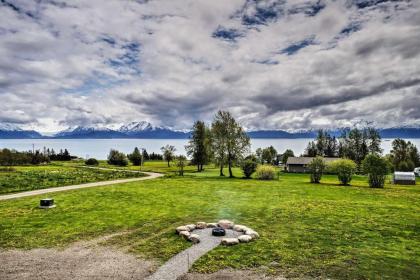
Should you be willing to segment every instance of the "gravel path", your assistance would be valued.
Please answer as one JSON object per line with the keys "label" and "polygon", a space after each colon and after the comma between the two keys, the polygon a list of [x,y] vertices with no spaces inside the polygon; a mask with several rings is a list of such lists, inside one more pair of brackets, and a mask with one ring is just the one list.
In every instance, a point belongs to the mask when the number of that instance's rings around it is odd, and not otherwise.
{"label": "gravel path", "polygon": [[132,255],[109,247],[103,247],[98,244],[112,237],[126,233],[122,232],[88,241],[77,242],[65,249],[43,249],[21,250],[0,250],[0,279],[5,280],[34,280],[55,279],[66,280],[81,279],[85,280],[118,279],[126,280],[133,279],[145,279],[155,267],[155,263],[148,261],[139,259]]}
{"label": "gravel path", "polygon": [[[72,185],[60,187],[44,189],[37,190],[18,193],[6,195],[1,195],[0,200],[6,200],[19,198],[31,196],[56,192],[80,189],[94,187],[110,185],[125,183],[152,179],[157,178],[163,176],[163,174],[151,172],[140,172],[149,175],[145,177],[123,179],[107,181],[89,183],[76,185]],[[126,172],[126,170],[111,169],[101,168],[96,168],[103,170],[113,170],[122,171]],[[133,172],[138,172],[140,171],[130,171]]]}
{"label": "gravel path", "polygon": [[[216,237],[211,234],[212,228],[205,229],[199,230],[194,230],[193,233],[200,235],[200,243],[196,244],[185,250],[176,255],[169,260],[162,266],[152,275],[145,279],[150,280],[175,280],[179,277],[187,273],[192,264],[202,256],[219,245],[222,237]],[[226,237],[236,237],[240,234],[232,230],[226,230]]]}

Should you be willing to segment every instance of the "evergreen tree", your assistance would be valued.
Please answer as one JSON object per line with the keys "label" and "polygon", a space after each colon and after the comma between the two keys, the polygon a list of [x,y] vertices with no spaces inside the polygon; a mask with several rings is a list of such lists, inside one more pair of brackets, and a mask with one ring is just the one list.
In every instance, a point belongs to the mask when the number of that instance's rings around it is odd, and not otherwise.
{"label": "evergreen tree", "polygon": [[142,155],[137,147],[135,147],[134,152],[128,155],[128,159],[131,161],[134,166],[140,166],[142,162]]}
{"label": "evergreen tree", "polygon": [[192,163],[197,165],[197,171],[200,172],[203,170],[203,166],[209,161],[210,148],[209,150],[210,142],[210,138],[209,131],[203,121],[196,121],[193,127],[191,137],[189,141],[188,145],[185,146],[188,156],[192,156]]}

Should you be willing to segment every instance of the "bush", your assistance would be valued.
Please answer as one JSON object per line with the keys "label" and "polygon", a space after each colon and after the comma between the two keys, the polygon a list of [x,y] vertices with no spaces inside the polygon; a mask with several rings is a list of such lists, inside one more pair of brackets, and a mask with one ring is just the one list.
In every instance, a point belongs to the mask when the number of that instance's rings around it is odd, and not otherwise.
{"label": "bush", "polygon": [[142,162],[142,155],[137,147],[136,146],[133,152],[133,153],[128,155],[128,159],[131,161],[134,166],[140,166]]}
{"label": "bush", "polygon": [[331,162],[328,167],[329,171],[335,174],[337,174],[339,180],[342,185],[349,185],[352,179],[352,177],[356,170],[357,166],[355,162],[351,160],[347,159],[342,159]]}
{"label": "bush", "polygon": [[275,178],[276,172],[275,168],[273,166],[267,165],[261,165],[257,167],[256,172],[256,178],[262,180],[272,180]]}
{"label": "bush", "polygon": [[311,183],[319,183],[322,177],[324,171],[326,167],[326,164],[323,158],[318,156],[311,161],[308,166],[311,174],[310,177]]}
{"label": "bush", "polygon": [[409,159],[405,161],[401,161],[397,166],[397,171],[410,172],[412,172],[413,171],[415,167],[414,163],[410,160]]}
{"label": "bush", "polygon": [[178,173],[180,176],[184,176],[184,168],[187,164],[187,159],[184,155],[180,155],[176,157],[176,165],[178,168]]}
{"label": "bush", "polygon": [[128,160],[125,154],[120,152],[116,150],[111,149],[110,153],[109,153],[107,162],[112,165],[127,166],[128,164]]}
{"label": "bush", "polygon": [[373,188],[383,188],[386,176],[388,172],[388,166],[386,160],[375,154],[370,154],[365,157],[365,158],[362,163],[362,167],[364,172],[369,175],[368,176],[369,186]]}
{"label": "bush", "polygon": [[256,171],[257,167],[257,163],[255,160],[251,159],[247,159],[245,160],[244,160],[241,166],[242,170],[244,174],[245,178],[249,179],[254,172]]}
{"label": "bush", "polygon": [[89,165],[94,166],[99,165],[98,159],[97,161],[95,158],[90,158],[85,161],[85,165]]}

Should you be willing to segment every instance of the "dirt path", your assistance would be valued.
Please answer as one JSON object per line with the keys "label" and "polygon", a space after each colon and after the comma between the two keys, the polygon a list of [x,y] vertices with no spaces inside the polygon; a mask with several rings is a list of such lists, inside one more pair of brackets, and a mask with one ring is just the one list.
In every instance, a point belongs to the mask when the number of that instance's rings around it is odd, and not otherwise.
{"label": "dirt path", "polygon": [[[43,189],[12,194],[6,195],[1,195],[0,200],[6,200],[19,198],[31,196],[56,192],[80,189],[118,184],[132,182],[146,180],[154,179],[163,176],[163,174],[151,172],[140,172],[149,175],[145,177],[123,179],[108,181],[97,182],[75,185],[71,185],[67,186]],[[126,172],[126,170],[111,169],[101,168],[96,168],[103,170],[114,170],[119,171]],[[129,171],[132,172],[138,172],[140,171]]]}
{"label": "dirt path", "polygon": [[[185,250],[176,255],[169,260],[162,266],[152,275],[145,279],[150,280],[175,280],[179,277],[187,273],[192,264],[202,256],[219,245],[222,237],[216,237],[211,235],[212,229],[210,228],[201,230],[197,230],[193,231],[200,236],[200,243],[196,244]],[[231,230],[227,230],[226,235],[228,237],[233,237],[238,235],[238,233]]]}
{"label": "dirt path", "polygon": [[124,232],[102,237],[88,241],[77,242],[65,249],[43,249],[21,250],[0,250],[0,279],[4,280],[61,279],[65,280],[82,279],[143,279],[149,275],[157,265],[153,262],[139,259],[132,255],[109,247],[100,246],[99,243],[115,236],[125,234]]}

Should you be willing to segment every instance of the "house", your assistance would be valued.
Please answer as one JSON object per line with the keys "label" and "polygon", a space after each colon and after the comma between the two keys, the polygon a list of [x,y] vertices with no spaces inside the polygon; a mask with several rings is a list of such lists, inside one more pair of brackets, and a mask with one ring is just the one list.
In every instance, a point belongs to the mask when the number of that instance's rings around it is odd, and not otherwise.
{"label": "house", "polygon": [[[309,172],[308,164],[315,158],[313,157],[289,157],[286,164],[285,169],[287,172],[296,173],[304,173]],[[335,158],[325,157],[324,159],[327,163],[330,162],[340,159],[341,158]]]}
{"label": "house", "polygon": [[415,185],[416,183],[415,173],[413,172],[394,172],[393,178],[393,182],[394,184],[405,185]]}

